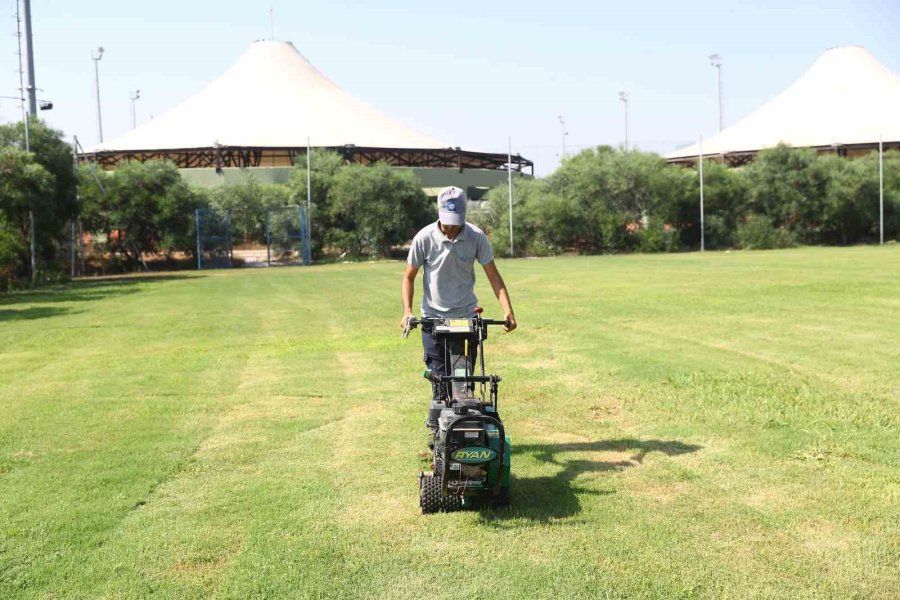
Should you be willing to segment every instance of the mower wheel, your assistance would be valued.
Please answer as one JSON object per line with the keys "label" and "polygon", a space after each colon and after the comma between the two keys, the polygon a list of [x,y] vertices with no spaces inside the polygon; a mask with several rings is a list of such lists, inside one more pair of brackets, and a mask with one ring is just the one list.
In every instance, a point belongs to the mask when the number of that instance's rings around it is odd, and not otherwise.
{"label": "mower wheel", "polygon": [[420,479],[420,505],[423,514],[430,514],[440,512],[447,512],[458,510],[461,506],[461,501],[459,497],[451,494],[444,498],[441,493],[441,477],[427,474],[423,474]]}

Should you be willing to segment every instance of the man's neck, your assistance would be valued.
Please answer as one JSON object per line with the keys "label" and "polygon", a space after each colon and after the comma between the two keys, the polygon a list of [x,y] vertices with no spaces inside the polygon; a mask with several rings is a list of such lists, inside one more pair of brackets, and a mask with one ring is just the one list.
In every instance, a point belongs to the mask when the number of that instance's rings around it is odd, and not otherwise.
{"label": "man's neck", "polygon": [[460,227],[453,230],[448,230],[450,229],[445,227],[442,223],[438,222],[439,229],[448,239],[452,241],[456,239],[460,235],[464,228],[464,225]]}

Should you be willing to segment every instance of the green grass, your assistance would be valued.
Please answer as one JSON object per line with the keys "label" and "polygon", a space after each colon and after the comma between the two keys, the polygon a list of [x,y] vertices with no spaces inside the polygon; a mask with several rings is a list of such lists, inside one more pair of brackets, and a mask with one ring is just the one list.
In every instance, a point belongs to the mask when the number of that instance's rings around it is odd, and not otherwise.
{"label": "green grass", "polygon": [[[900,585],[900,247],[505,261],[499,265],[512,290],[521,330],[488,339],[488,365],[503,376],[500,407],[514,444],[513,508],[421,517],[416,493],[428,384],[421,377],[421,345],[398,337],[400,262],[94,280],[0,298],[0,597],[5,598],[683,598],[897,598]],[[499,312],[480,278],[479,290],[489,316]]]}

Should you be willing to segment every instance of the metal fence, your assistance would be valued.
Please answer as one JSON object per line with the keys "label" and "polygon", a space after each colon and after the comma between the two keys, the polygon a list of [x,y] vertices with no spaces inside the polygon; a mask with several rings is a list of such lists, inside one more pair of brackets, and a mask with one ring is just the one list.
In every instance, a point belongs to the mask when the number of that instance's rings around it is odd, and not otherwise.
{"label": "metal fence", "polygon": [[231,268],[233,264],[233,248],[231,214],[231,210],[223,211],[211,209],[195,209],[196,245],[197,269],[212,268]]}
{"label": "metal fence", "polygon": [[270,265],[311,264],[310,244],[306,211],[304,206],[289,206],[267,209],[266,218],[266,230],[267,264]]}

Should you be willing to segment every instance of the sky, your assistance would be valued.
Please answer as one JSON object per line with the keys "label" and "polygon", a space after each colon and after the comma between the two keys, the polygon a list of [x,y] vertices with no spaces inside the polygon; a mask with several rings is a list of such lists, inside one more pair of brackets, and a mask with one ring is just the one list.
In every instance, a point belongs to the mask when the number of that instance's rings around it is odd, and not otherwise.
{"label": "sky", "polygon": [[[900,3],[896,0],[823,0],[799,2],[763,0],[586,2],[521,0],[515,3],[461,1],[440,3],[336,0],[302,3],[279,0],[259,3],[218,0],[91,1],[32,0],[37,96],[55,104],[40,116],[86,146],[98,141],[92,49],[106,49],[99,66],[104,139],[109,141],[131,128],[131,92],[141,90],[136,109],[138,125],[178,104],[226,71],[255,39],[289,40],[325,75],[349,92],[392,117],[455,147],[504,153],[511,137],[513,151],[535,161],[537,175],[548,174],[558,165],[563,136],[559,116],[565,120],[567,153],[602,144],[620,145],[624,140],[624,107],[617,92],[629,93],[629,144],[645,150],[664,153],[716,132],[716,74],[707,57],[714,52],[722,56],[722,90],[726,128],[776,95],[804,73],[827,47],[862,45],[893,72],[900,73]],[[0,96],[19,96],[15,0],[0,0],[8,10],[0,14],[0,67]],[[21,119],[20,103],[0,98],[0,124]],[[260,111],[278,99],[261,99]]]}

